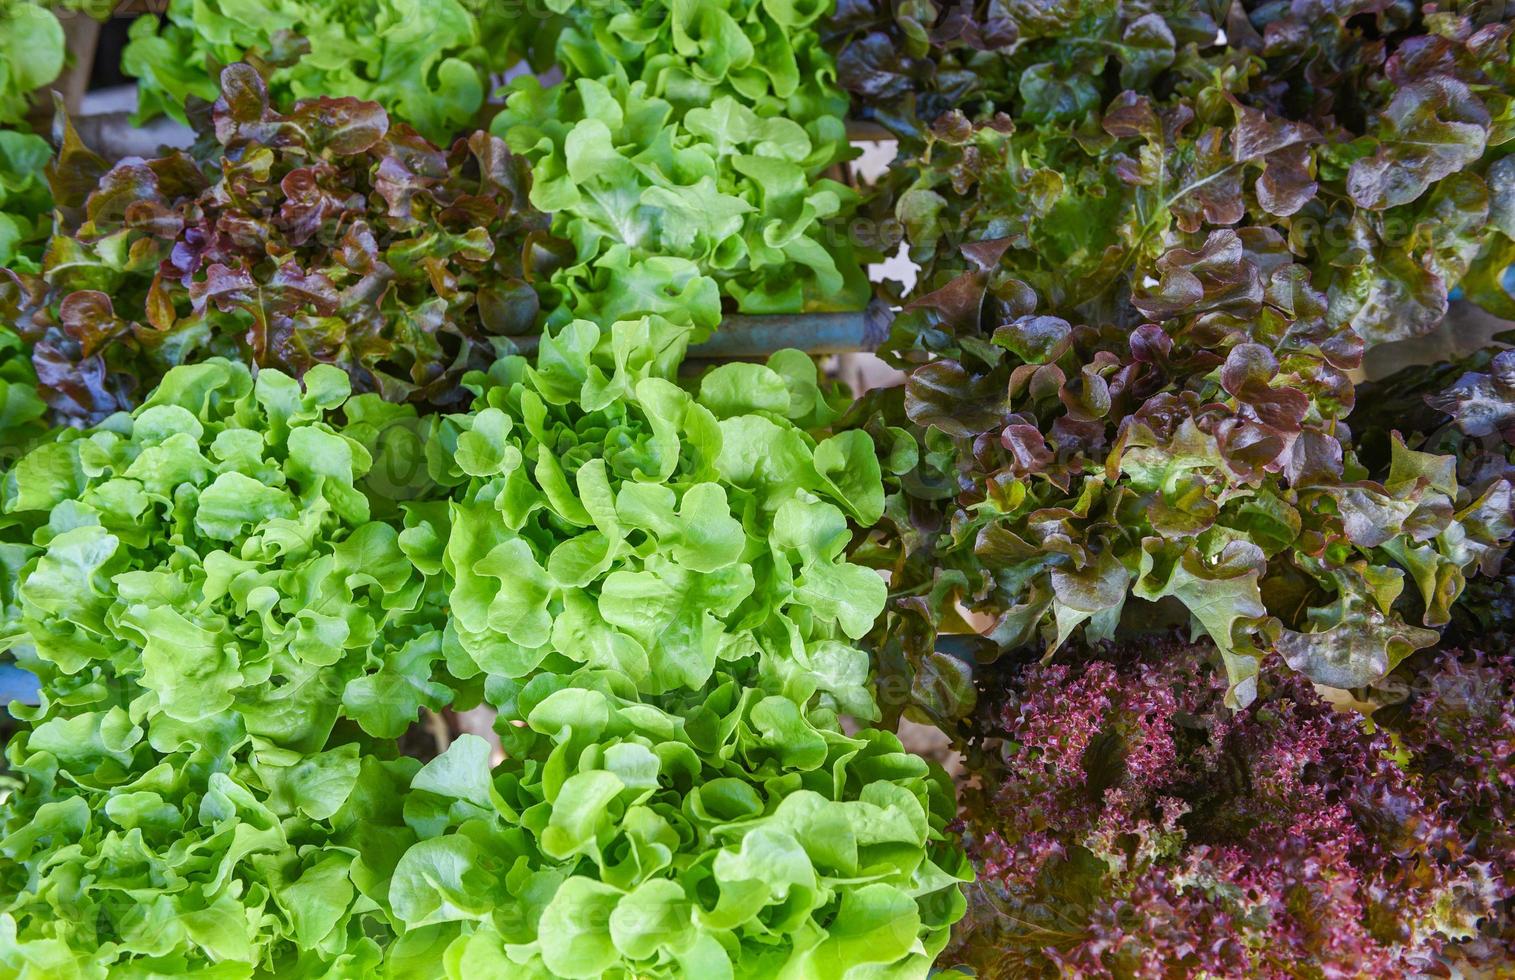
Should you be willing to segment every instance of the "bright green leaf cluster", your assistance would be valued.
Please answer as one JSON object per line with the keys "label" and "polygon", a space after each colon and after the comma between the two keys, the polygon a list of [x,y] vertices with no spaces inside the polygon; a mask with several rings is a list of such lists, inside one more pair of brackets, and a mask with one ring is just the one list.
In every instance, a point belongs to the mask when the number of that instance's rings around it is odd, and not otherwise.
{"label": "bright green leaf cluster", "polygon": [[274,103],[284,108],[298,99],[345,95],[379,103],[395,118],[408,122],[430,140],[444,144],[474,126],[488,94],[489,75],[510,68],[532,44],[551,34],[547,19],[522,15],[516,4],[460,0],[173,0],[162,23],[148,16],[135,20],[123,59],[124,71],[140,79],[138,119],[166,114],[185,122],[185,104],[193,98],[214,102],[219,92],[216,80],[222,66],[245,60],[267,66]]}
{"label": "bright green leaf cluster", "polygon": [[[813,29],[827,6],[772,0],[575,5],[550,0],[542,19],[467,0],[276,0],[174,0],[167,23],[139,22],[126,61],[143,79],[144,116],[215,96],[206,67],[247,59],[268,82],[225,99],[216,126],[283,123],[267,106],[325,94],[371,99],[438,139],[465,128],[484,108],[484,74],[508,67],[527,31],[552,40],[568,81],[552,90],[520,81],[496,129],[536,165],[533,198],[575,250],[545,291],[555,303],[534,358],[510,356],[465,377],[471,411],[430,415],[352,391],[342,370],[318,363],[301,380],[216,359],[171,370],[141,407],[53,437],[8,468],[0,482],[0,648],[41,679],[42,699],[6,747],[15,785],[0,821],[0,975],[924,978],[964,909],[959,884],[972,876],[947,828],[955,809],[951,780],[878,729],[870,658],[855,646],[884,610],[886,582],[846,551],[885,512],[884,478],[916,467],[916,443],[902,427],[830,434],[844,403],[798,350],[677,380],[687,349],[732,310],[759,313],[861,308],[870,294],[858,255],[837,227],[857,204],[853,191],[825,175],[849,156],[833,68]],[[468,708],[483,698],[498,710],[504,762],[471,735],[425,765],[399,748],[422,712]],[[262,251],[276,240],[188,209],[178,225],[143,197],[121,219]],[[392,218],[403,222],[438,164],[404,151],[375,171]],[[180,284],[263,307],[215,261]],[[311,123],[361,143],[373,127],[324,103],[308,103]],[[268,247],[291,284],[285,313],[318,301],[283,248]],[[307,218],[312,237],[335,227],[351,196],[333,192]],[[460,195],[438,214],[445,225],[495,208],[484,196]],[[36,406],[1,391],[5,424],[34,427]],[[426,265],[434,290],[470,292],[442,268]],[[261,187],[267,161],[232,154]],[[34,379],[0,371],[0,380],[32,396]],[[336,263],[349,269],[363,249],[345,240]]]}
{"label": "bright green leaf cluster", "polygon": [[52,199],[43,170],[52,154],[45,140],[33,134],[0,128],[0,268],[35,273],[43,242],[49,230]]}
{"label": "bright green leaf cluster", "polygon": [[0,0],[0,123],[12,124],[22,120],[28,110],[33,92],[55,80],[63,70],[66,53],[64,31],[56,15],[45,6],[29,0]]}
{"label": "bright green leaf cluster", "polygon": [[[711,370],[692,393],[669,380],[688,334],[651,317],[617,323],[604,345],[594,324],[575,320],[545,342],[535,366],[516,356],[469,380],[478,395],[472,413],[418,418],[412,408],[350,393],[342,371],[318,364],[300,385],[273,369],[257,375],[221,359],[174,369],[142,408],[34,449],[6,474],[1,554],[16,584],[4,594],[4,644],[43,681],[44,700],[7,748],[20,782],[0,828],[0,930],[8,969],[48,972],[186,972],[212,963],[234,975],[508,975],[923,976],[961,912],[962,855],[944,833],[953,809],[950,781],[881,732],[844,735],[839,717],[877,718],[867,657],[849,642],[870,629],[885,600],[883,580],[842,557],[854,527],[877,521],[885,503],[879,464],[867,434],[814,437],[837,413],[810,360],[797,352]],[[482,693],[498,709],[508,762],[492,771],[485,743],[467,737],[430,764],[398,756],[396,741],[424,709],[466,706]]]}
{"label": "bright green leaf cluster", "polygon": [[589,668],[613,669],[648,693],[700,689],[721,664],[755,661],[765,682],[805,703],[818,691],[829,706],[858,717],[874,717],[866,655],[847,642],[868,632],[883,606],[886,586],[877,574],[841,558],[852,535],[848,519],[867,525],[878,519],[884,502],[880,471],[869,438],[857,432],[818,441],[806,432],[835,417],[811,359],[795,351],[779,352],[766,365],[728,364],[708,372],[694,395],[671,382],[655,351],[671,349],[676,364],[683,334],[655,335],[667,322],[650,317],[616,323],[604,343],[595,324],[579,319],[545,340],[535,367],[520,358],[506,358],[476,384],[481,393],[471,414],[443,416],[430,436],[428,480],[458,488],[444,526],[427,525],[434,544],[423,561],[446,571],[454,629],[463,650],[491,680]]}
{"label": "bright green leaf cluster", "polygon": [[380,829],[379,808],[406,784],[419,762],[395,758],[393,742],[424,706],[438,708],[455,697],[442,668],[445,617],[437,580],[408,559],[413,535],[372,518],[359,482],[372,461],[362,444],[329,423],[339,409],[361,420],[378,396],[349,397],[349,380],[340,369],[317,365],[300,385],[282,373],[213,361],[172,371],[146,405],[84,434],[71,431],[25,456],[5,475],[3,560],[15,583],[6,595],[4,642],[42,681],[43,701],[6,748],[11,767],[25,782],[7,801],[0,830],[0,931],[5,967],[47,975],[168,974],[215,962],[218,976],[315,975],[377,963],[384,933],[388,870],[407,842]]}
{"label": "bright green leaf cluster", "polygon": [[491,773],[486,743],[467,735],[415,775],[405,807],[406,822],[422,839],[400,859],[391,883],[390,905],[411,929],[431,927],[454,938],[441,957],[449,977],[805,978],[924,977],[964,907],[958,883],[971,876],[943,831],[954,810],[951,784],[887,733],[868,729],[853,738],[808,719],[793,701],[724,681],[696,701],[663,707],[640,700],[627,679],[607,670],[565,678],[544,674],[512,695],[506,762]]}
{"label": "bright green leaf cluster", "polygon": [[[0,268],[34,272],[46,233],[52,199],[42,172],[51,153],[45,141],[25,131],[25,119],[35,91],[55,81],[64,68],[66,53],[64,31],[55,13],[31,0],[0,0]],[[5,423],[0,422],[0,438],[4,438]]]}
{"label": "bright green leaf cluster", "polygon": [[579,261],[558,276],[572,313],[607,325],[628,312],[653,312],[645,307],[627,308],[634,282],[648,282],[702,331],[718,323],[723,302],[747,314],[862,308],[870,294],[866,278],[843,226],[857,199],[848,186],[820,175],[850,155],[843,120],[847,99],[833,86],[834,68],[812,28],[825,6],[744,1],[576,4],[548,0],[571,18],[556,50],[567,80],[546,90],[535,77],[519,78],[493,128],[534,163],[533,205],[556,214],[554,231],[574,241]]}
{"label": "bright green leaf cluster", "polygon": [[7,462],[44,435],[48,428],[45,421],[46,405],[38,395],[36,376],[22,340],[12,330],[0,328],[0,451],[5,454]]}

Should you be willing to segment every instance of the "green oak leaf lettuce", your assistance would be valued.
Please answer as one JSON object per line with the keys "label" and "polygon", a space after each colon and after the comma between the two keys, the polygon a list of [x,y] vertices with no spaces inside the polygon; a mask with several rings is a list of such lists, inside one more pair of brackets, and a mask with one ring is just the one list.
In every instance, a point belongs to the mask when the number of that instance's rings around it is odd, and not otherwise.
{"label": "green oak leaf lettuce", "polygon": [[52,10],[31,0],[5,0],[0,5],[0,123],[11,124],[21,121],[28,111],[34,91],[52,83],[63,70],[67,54],[63,27]]}
{"label": "green oak leaf lettuce", "polygon": [[380,103],[395,119],[409,123],[428,139],[444,143],[476,126],[486,105],[492,74],[505,71],[551,34],[549,21],[512,5],[464,0],[280,0],[274,3],[248,3],[244,0],[171,0],[161,22],[153,16],[135,19],[121,62],[126,73],[139,79],[139,121],[167,114],[185,123],[192,100],[214,101],[218,94],[215,78],[223,66],[246,60],[267,67],[272,100],[285,109],[300,100],[331,96],[352,97]]}
{"label": "green oak leaf lettuce", "polygon": [[50,228],[51,197],[45,175],[45,167],[53,153],[45,140],[29,133],[10,129],[0,129],[0,267],[35,272]]}
{"label": "green oak leaf lettuce", "polygon": [[877,574],[842,558],[855,527],[876,521],[883,503],[881,475],[870,441],[848,434],[818,439],[807,431],[836,415],[811,360],[795,351],[779,352],[766,365],[731,364],[711,369],[691,393],[668,380],[652,352],[673,344],[675,364],[686,333],[650,317],[616,323],[605,341],[592,321],[576,320],[545,339],[535,366],[511,356],[469,382],[479,394],[471,414],[439,416],[427,438],[428,479],[457,490],[429,532],[449,584],[453,631],[478,671],[492,679],[589,668],[616,670],[648,694],[701,689],[717,671],[755,662],[763,684],[805,703],[817,697],[831,708],[865,718],[877,715],[867,685],[868,657],[850,643],[871,629],[887,591]]}
{"label": "green oak leaf lettuce", "polygon": [[[64,31],[57,12],[31,0],[3,0],[0,4],[0,269],[11,268],[35,272],[49,230],[52,201],[43,170],[52,153],[45,140],[29,131],[27,117],[32,108],[34,93],[52,84],[64,70],[67,54]],[[60,4],[64,8],[78,4]]]}
{"label": "green oak leaf lettuce", "polygon": [[954,805],[950,781],[883,731],[865,730],[853,737],[806,717],[794,702],[724,679],[697,699],[645,700],[618,671],[591,671],[567,678],[547,673],[512,691],[503,720],[508,759],[491,770],[486,743],[466,734],[413,777],[404,819],[421,839],[402,856],[391,879],[390,905],[409,927],[436,929],[440,964],[448,977],[687,977],[924,977],[964,907],[958,883],[971,876],[945,830]]}
{"label": "green oak leaf lettuce", "polygon": [[752,314],[861,308],[869,296],[867,281],[844,225],[857,200],[854,190],[822,174],[850,156],[843,120],[846,100],[831,82],[834,71],[814,29],[822,7],[725,0],[711,4],[657,3],[646,5],[548,3],[570,18],[556,48],[566,79],[548,88],[529,75],[512,82],[505,110],[496,117],[492,129],[534,164],[532,203],[554,214],[553,230],[574,242],[578,260],[558,274],[567,312],[607,326],[626,314],[663,311],[628,293],[639,279],[701,331],[714,328],[723,307]]}
{"label": "green oak leaf lettuce", "polygon": [[365,447],[334,424],[344,407],[359,414],[375,395],[351,397],[348,376],[328,364],[314,367],[301,385],[282,373],[213,360],[172,370],[145,405],[87,432],[68,430],[7,469],[3,491],[6,549],[16,584],[6,600],[3,644],[40,679],[44,698],[5,747],[11,770],[22,778],[0,817],[0,924],[6,968],[70,975],[220,971],[217,975],[322,975],[376,966],[388,934],[388,875],[411,840],[395,802],[421,763],[396,757],[393,740],[425,708],[452,703],[457,682],[445,673],[445,592],[409,558],[403,529],[373,518],[359,483],[372,462]]}
{"label": "green oak leaf lettuce", "polygon": [[[971,875],[945,828],[953,810],[951,781],[878,729],[844,734],[841,717],[876,718],[868,658],[850,642],[870,629],[886,598],[882,579],[843,557],[854,527],[875,522],[884,503],[881,469],[866,435],[815,436],[838,412],[809,358],[795,352],[711,370],[689,391],[671,382],[656,353],[672,345],[675,365],[688,331],[648,318],[618,323],[604,348],[587,320],[547,336],[536,365],[512,356],[468,380],[477,397],[471,413],[424,416],[371,394],[351,396],[348,375],[328,364],[311,367],[304,382],[219,359],[173,369],[142,407],[88,430],[65,430],[11,467],[3,484],[5,558],[18,583],[4,598],[3,642],[42,682],[43,699],[6,750],[19,781],[0,824],[0,930],[6,967],[49,973],[226,971],[230,975],[395,975],[924,977],[964,907],[959,885]],[[497,710],[506,762],[494,768],[485,742],[466,735],[430,763],[397,756],[395,741],[425,708],[466,707],[483,695]]]}
{"label": "green oak leaf lettuce", "polygon": [[8,463],[43,436],[48,428],[45,422],[47,407],[38,393],[36,376],[25,346],[14,332],[0,328],[0,452],[4,452]]}
{"label": "green oak leaf lettuce", "polygon": [[[964,907],[951,780],[878,729],[870,656],[856,645],[884,611],[889,586],[847,550],[886,510],[886,486],[919,462],[908,428],[832,432],[845,401],[797,350],[679,380],[685,352],[729,311],[774,312],[861,307],[869,292],[853,247],[837,231],[857,196],[825,173],[848,156],[840,98],[815,28],[824,6],[765,1],[567,9],[558,55],[570,80],[552,90],[518,82],[497,128],[437,149],[413,130],[450,135],[476,116],[482,73],[504,67],[532,19],[465,5],[277,3],[257,17],[230,0],[174,6],[163,32],[144,19],[127,60],[147,76],[145,114],[217,96],[194,72],[233,60],[193,151],[106,166],[65,124],[52,177],[59,229],[39,268],[12,267],[0,282],[0,309],[33,352],[37,378],[15,369],[5,407],[21,427],[42,425],[36,387],[63,428],[7,468],[0,480],[0,648],[40,679],[42,696],[5,749],[15,779],[0,822],[0,972],[44,975],[925,977]],[[426,763],[402,755],[400,740],[425,712],[469,708],[484,698],[498,711],[504,763],[472,735]],[[553,306],[531,361],[511,341],[539,331],[539,289]]]}

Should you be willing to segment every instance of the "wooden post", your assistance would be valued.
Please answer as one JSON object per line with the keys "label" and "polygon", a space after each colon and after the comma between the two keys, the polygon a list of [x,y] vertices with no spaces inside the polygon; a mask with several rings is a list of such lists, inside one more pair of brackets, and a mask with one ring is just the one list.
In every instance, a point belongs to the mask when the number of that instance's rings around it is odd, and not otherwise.
{"label": "wooden post", "polygon": [[101,24],[83,12],[60,9],[54,12],[59,18],[64,30],[70,62],[53,87],[63,96],[68,113],[79,114],[84,96],[89,87],[95,55],[101,31]]}
{"label": "wooden post", "polygon": [[845,124],[848,139],[855,142],[877,142],[893,140],[897,137],[885,127],[877,122],[866,120],[847,119]]}

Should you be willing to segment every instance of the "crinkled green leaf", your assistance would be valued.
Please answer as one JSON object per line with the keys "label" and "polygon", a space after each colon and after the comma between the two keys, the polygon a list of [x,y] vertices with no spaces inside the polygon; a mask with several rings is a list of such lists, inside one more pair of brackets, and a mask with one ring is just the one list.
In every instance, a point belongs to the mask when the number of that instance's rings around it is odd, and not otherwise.
{"label": "crinkled green leaf", "polygon": [[8,471],[4,497],[6,547],[26,556],[5,606],[5,643],[41,680],[44,702],[6,750],[19,782],[9,795],[0,834],[8,865],[0,874],[0,906],[17,948],[48,972],[68,962],[84,976],[172,969],[245,976],[261,968],[311,975],[375,968],[392,933],[387,917],[390,876],[415,835],[402,821],[395,781],[408,785],[416,765],[393,761],[395,739],[427,708],[451,703],[460,684],[441,667],[445,595],[405,557],[395,527],[370,521],[367,500],[357,488],[371,456],[336,427],[350,387],[345,373],[312,370],[304,387],[268,367],[255,379],[246,367],[215,359],[171,371],[142,409],[36,448]]}
{"label": "crinkled green leaf", "polygon": [[[544,675],[522,687],[513,706],[515,752],[493,774],[518,802],[522,818],[469,823],[415,845],[400,862],[394,906],[409,926],[475,915],[466,887],[490,892],[497,922],[512,924],[503,934],[489,929],[455,940],[450,954],[475,962],[507,957],[523,975],[593,977],[624,971],[652,977],[759,975],[783,963],[800,975],[839,976],[863,966],[910,975],[925,972],[964,905],[955,890],[966,870],[944,834],[952,803],[948,783],[886,733],[866,730],[851,738],[830,723],[808,718],[785,697],[760,699],[727,678],[696,700],[636,698],[616,673],[591,671],[572,677]],[[720,730],[724,749],[699,733]],[[501,878],[488,869],[514,868]],[[785,774],[757,781],[758,772]]]}
{"label": "crinkled green leaf", "polygon": [[214,75],[220,66],[256,57],[266,64],[275,101],[286,106],[299,99],[338,93],[376,102],[432,140],[444,143],[471,125],[484,102],[490,73],[506,71],[525,55],[539,60],[549,53],[554,27],[544,16],[528,16],[468,0],[422,3],[417,0],[365,0],[357,4],[336,6],[311,0],[283,0],[267,5],[250,5],[241,0],[216,0],[194,3],[172,0],[161,23],[150,17],[134,21],[122,60],[126,73],[140,80],[138,121],[166,113],[184,122],[188,101],[215,99]]}
{"label": "crinkled green leaf", "polygon": [[702,335],[717,325],[723,295],[745,313],[774,313],[861,308],[869,293],[856,243],[832,231],[856,205],[856,193],[822,172],[850,155],[842,119],[846,102],[830,81],[833,69],[812,28],[820,8],[797,14],[791,6],[751,0],[698,4],[667,0],[640,7],[618,2],[600,5],[553,5],[568,17],[555,49],[565,80],[547,89],[529,75],[512,82],[506,107],[492,127],[534,165],[533,205],[555,214],[553,229],[573,242],[577,259],[554,279],[569,301],[561,315],[590,318],[604,325],[637,315],[664,315]]}
{"label": "crinkled green leaf", "polygon": [[[452,511],[445,563],[459,644],[479,670],[492,677],[523,679],[570,663],[623,671],[643,692],[701,689],[724,662],[783,660],[783,667],[760,668],[796,696],[873,715],[851,670],[813,652],[871,629],[887,591],[876,573],[840,560],[850,530],[833,500],[863,521],[883,506],[881,472],[870,438],[850,432],[818,443],[787,416],[797,409],[808,422],[820,413],[825,398],[816,380],[791,358],[775,356],[787,373],[763,366],[721,366],[699,381],[697,401],[658,370],[637,346],[655,342],[640,319],[611,324],[608,346],[588,321],[571,322],[550,338],[544,362],[518,371],[501,365],[489,379],[476,375],[480,392],[474,415],[447,417],[433,436],[439,459],[451,441],[460,490]],[[615,379],[634,359],[648,365],[646,375],[624,386]],[[826,531],[782,530],[812,519],[825,523]],[[769,539],[788,533],[794,549],[771,550]],[[605,402],[600,393],[620,389],[630,397]]]}

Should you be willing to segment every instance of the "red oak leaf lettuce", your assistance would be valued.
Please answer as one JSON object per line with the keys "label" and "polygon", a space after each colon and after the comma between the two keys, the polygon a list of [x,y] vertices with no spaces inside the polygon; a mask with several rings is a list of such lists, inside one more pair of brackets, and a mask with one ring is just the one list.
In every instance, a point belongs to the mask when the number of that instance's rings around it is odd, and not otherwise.
{"label": "red oak leaf lettuce", "polygon": [[1161,6],[1106,0],[1053,2],[893,3],[843,0],[831,25],[840,81],[854,95],[854,114],[883,123],[903,140],[901,164],[889,178],[914,255],[932,287],[962,267],[956,245],[986,238],[1008,238],[1010,266],[1054,304],[1107,313],[1120,301],[1132,272],[1176,243],[1194,247],[1216,228],[1271,228],[1329,298],[1332,325],[1350,326],[1370,344],[1425,333],[1444,317],[1448,289],[1461,281],[1469,297],[1502,317],[1515,314],[1501,275],[1515,260],[1515,162],[1509,158],[1515,78],[1510,51],[1515,24],[1504,4],[1317,2]]}
{"label": "red oak leaf lettuce", "polygon": [[974,268],[906,306],[886,353],[911,371],[903,388],[874,392],[855,406],[845,423],[871,432],[889,475],[885,517],[855,549],[856,559],[890,571],[891,602],[873,637],[888,676],[912,689],[912,705],[945,724],[972,706],[966,666],[936,650],[938,633],[973,633],[974,659],[983,664],[1005,650],[1035,645],[1050,655],[1079,630],[1095,639],[1154,623],[1185,621],[1217,642],[1229,673],[1231,702],[1242,706],[1253,697],[1260,660],[1270,650],[1315,682],[1346,689],[1378,679],[1413,651],[1433,644],[1468,576],[1495,571],[1515,529],[1510,479],[1501,471],[1459,478],[1455,457],[1420,450],[1420,436],[1389,433],[1376,457],[1359,458],[1347,418],[1356,400],[1350,373],[1361,360],[1361,341],[1330,324],[1326,301],[1271,230],[1214,231],[1198,249],[1171,247],[1132,285],[1119,322],[1073,321],[1038,311],[1037,294],[1012,274],[1004,240],[963,247]]}
{"label": "red oak leaf lettuce", "polygon": [[223,93],[197,148],[152,160],[129,158],[109,168],[68,133],[51,176],[61,221],[37,276],[11,269],[0,280],[0,312],[30,344],[43,395],[58,421],[86,424],[138,403],[169,367],[219,354],[300,375],[319,362],[346,370],[357,389],[397,399],[456,406],[468,397],[457,384],[464,371],[490,364],[505,337],[534,331],[539,305],[533,285],[553,268],[560,250],[546,232],[546,218],[528,205],[529,169],[498,140],[480,132],[443,151],[389,118],[376,103],[324,98],[300,103],[286,115],[270,108],[263,80],[252,67],[234,64],[222,74]]}

